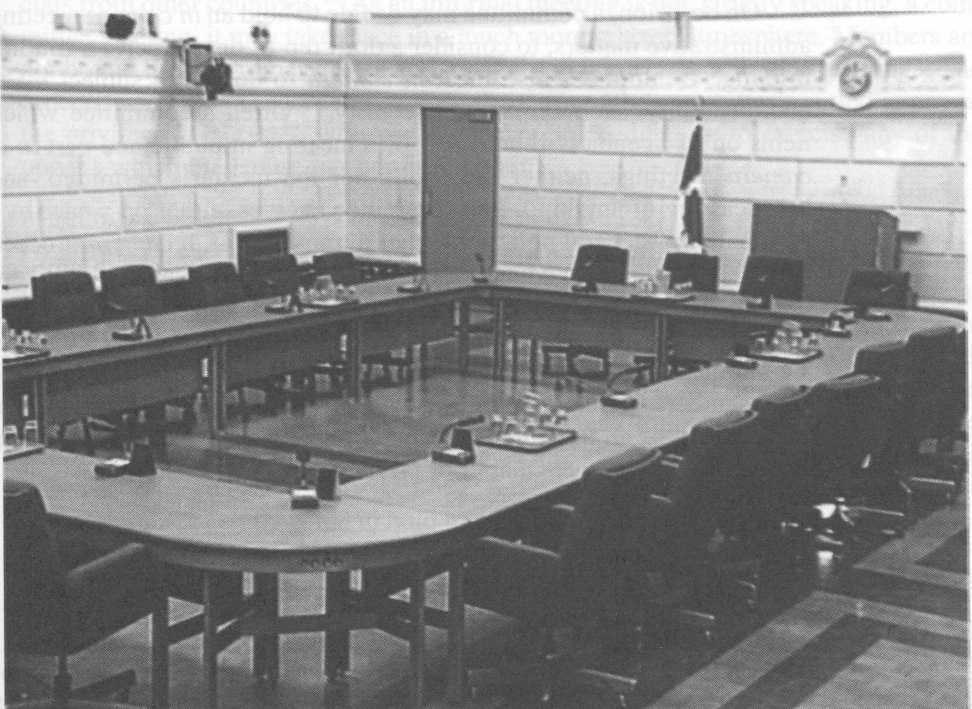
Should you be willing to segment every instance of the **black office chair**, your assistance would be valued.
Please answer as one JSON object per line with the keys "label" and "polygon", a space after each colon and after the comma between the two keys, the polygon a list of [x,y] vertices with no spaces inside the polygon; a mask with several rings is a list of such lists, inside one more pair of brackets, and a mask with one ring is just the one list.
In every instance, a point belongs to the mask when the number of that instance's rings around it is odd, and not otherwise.
{"label": "black office chair", "polygon": [[860,471],[859,479],[850,481],[846,491],[848,499],[859,504],[849,507],[850,516],[859,524],[876,525],[880,531],[894,535],[901,535],[908,522],[912,507],[912,491],[900,475],[901,440],[905,437],[909,414],[906,409],[904,394],[907,383],[907,344],[901,341],[889,341],[868,346],[859,350],[855,358],[854,372],[880,377],[886,413],[882,415],[887,425],[883,444],[876,447],[866,465]]}
{"label": "black office chair", "polygon": [[158,286],[154,268],[148,265],[131,265],[100,271],[100,278],[103,297],[107,307],[109,317],[121,315],[153,315],[163,312],[164,306],[161,292]]}
{"label": "black office chair", "polygon": [[[669,288],[686,287],[693,291],[714,293],[718,291],[719,259],[717,255],[674,252],[667,253],[662,268],[670,274],[669,281]],[[711,361],[680,356],[672,350],[668,355],[668,371],[662,374],[666,377],[693,372],[711,365]],[[655,355],[638,355],[633,358],[636,365],[649,364],[655,359]]]}
{"label": "black office chair", "polygon": [[[965,468],[962,456],[936,454],[939,441],[950,441],[962,424],[965,404],[958,401],[958,397],[963,395],[965,386],[964,381],[967,365],[965,359],[965,332],[959,334],[953,326],[941,326],[912,333],[907,342],[908,358],[907,371],[906,406],[909,413],[902,456],[904,479],[913,490],[933,490],[941,492],[950,500],[956,496],[964,482]],[[923,453],[923,446],[932,441],[936,443],[935,447]]]}
{"label": "black office chair", "polygon": [[810,446],[807,470],[816,487],[816,496],[821,517],[816,525],[818,547],[839,553],[857,538],[859,530],[847,504],[847,497],[854,492],[862,477],[867,478],[870,472],[862,470],[884,446],[889,433],[890,405],[886,398],[887,389],[879,377],[866,374],[854,373],[827,380],[812,387],[808,403],[808,419]]}
{"label": "black office chair", "polygon": [[[95,290],[93,279],[87,272],[67,271],[42,274],[31,278],[32,298],[32,326],[35,331],[44,331],[92,324],[101,321],[102,317],[100,300]],[[94,456],[96,447],[106,445],[116,448],[124,448],[123,426],[120,417],[110,417],[117,420],[108,421],[92,416],[84,416],[79,421],[51,422],[56,425],[56,437],[59,447],[68,448],[77,444],[87,455]],[[81,442],[77,443],[70,434],[73,422],[81,425]]]}
{"label": "black office chair", "polygon": [[674,288],[688,284],[688,288],[694,291],[715,293],[718,289],[719,265],[719,259],[717,255],[676,252],[671,252],[666,255],[663,265],[663,269],[670,274],[669,288]]}
{"label": "black office chair", "polygon": [[31,278],[32,300],[32,323],[35,331],[45,331],[96,323],[102,319],[99,299],[96,293],[93,279],[87,272],[67,271],[42,274]]}
{"label": "black office chair", "polygon": [[[392,370],[397,370],[398,383],[404,383],[408,381],[414,361],[411,348],[406,348],[404,356],[397,356],[391,352],[363,353],[360,359],[365,368],[362,377],[362,388],[367,391],[376,386],[394,384],[391,374]],[[334,252],[316,255],[313,259],[313,269],[316,275],[329,275],[335,285],[352,286],[360,284],[363,280],[361,271],[352,252]],[[347,380],[347,363],[343,357],[337,361],[320,363],[315,368],[315,373],[329,376],[332,390],[340,392]],[[382,367],[382,375],[376,379],[372,376],[374,367]]]}
{"label": "black office chair", "polygon": [[677,540],[677,557],[684,573],[692,578],[698,594],[694,605],[683,609],[683,619],[703,628],[708,636],[718,621],[713,606],[736,598],[752,609],[758,605],[762,572],[782,541],[780,534],[781,510],[777,508],[776,481],[768,464],[779,456],[772,453],[779,442],[767,435],[756,412],[731,411],[695,425],[690,433],[684,457],[668,456],[650,472],[655,493],[669,498],[681,526],[672,534]]}
{"label": "black office chair", "polygon": [[[585,284],[610,284],[623,285],[627,282],[629,253],[627,249],[611,245],[599,244],[585,244],[578,248],[571,275],[571,280]],[[542,373],[549,376],[554,375],[558,376],[557,384],[559,388],[561,373],[551,371],[551,355],[564,355],[566,362],[565,375],[578,378],[605,379],[610,375],[609,349],[603,347],[587,345],[551,345],[542,346]],[[600,360],[602,364],[601,370],[592,374],[583,373],[576,368],[576,359],[582,355]]]}
{"label": "black office chair", "polygon": [[243,280],[244,290],[249,298],[263,298],[273,296],[289,295],[297,290],[305,273],[299,266],[294,255],[289,253],[255,257],[249,260],[241,266],[241,276]]}
{"label": "black office chair", "polygon": [[188,280],[189,302],[192,308],[203,308],[229,304],[246,300],[242,281],[233,263],[229,262],[214,262],[188,268]]}
{"label": "black office chair", "polygon": [[739,290],[740,295],[755,297],[762,297],[768,292],[774,297],[792,300],[801,300],[803,295],[804,267],[802,260],[783,257],[751,254],[747,259]]}
{"label": "black office chair", "polygon": [[843,299],[844,304],[860,307],[879,307],[905,309],[911,306],[910,273],[906,271],[885,271],[874,269],[855,269],[851,273],[846,284]]}
{"label": "black office chair", "polygon": [[[534,662],[511,663],[502,670],[470,670],[469,683],[474,693],[495,682],[517,686],[538,684],[542,703],[549,703],[562,693],[569,696],[578,690],[569,680],[587,679],[622,695],[634,689],[634,680],[589,670],[562,672],[582,665],[582,650],[590,651],[606,638],[617,638],[619,630],[640,627],[649,608],[657,610],[674,607],[686,589],[670,574],[669,505],[652,497],[647,471],[661,458],[659,452],[636,448],[588,467],[582,477],[574,507],[558,506],[560,527],[558,551],[495,537],[481,538],[471,548],[465,583],[467,603],[515,618],[522,627],[541,637],[539,653],[544,659],[540,667]],[[558,628],[570,628],[576,633],[568,653],[558,651],[553,635]]]}
{"label": "black office chair", "polygon": [[[162,703],[167,695],[168,651],[166,631],[168,614],[167,599],[161,591],[159,576],[148,549],[141,544],[128,544],[77,568],[64,567],[48,525],[43,499],[35,486],[18,481],[4,480],[4,598],[5,640],[7,652],[58,657],[57,673],[54,678],[52,709],[69,709],[73,700],[123,693],[123,702],[135,680],[135,671],[129,670],[89,686],[72,691],[67,658],[89,647],[148,615],[152,616],[152,695]],[[7,688],[7,701],[18,699],[9,681]]]}

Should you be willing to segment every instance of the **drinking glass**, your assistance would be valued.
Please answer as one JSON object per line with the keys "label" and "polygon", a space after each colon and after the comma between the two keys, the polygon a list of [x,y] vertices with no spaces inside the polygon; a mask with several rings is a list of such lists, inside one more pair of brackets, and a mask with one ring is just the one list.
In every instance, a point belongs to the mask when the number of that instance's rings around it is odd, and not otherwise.
{"label": "drinking glass", "polygon": [[15,447],[19,446],[20,442],[18,428],[16,425],[11,424],[4,427],[4,447]]}
{"label": "drinking glass", "polygon": [[25,445],[36,445],[40,443],[38,421],[35,419],[27,419],[24,424],[24,441]]}

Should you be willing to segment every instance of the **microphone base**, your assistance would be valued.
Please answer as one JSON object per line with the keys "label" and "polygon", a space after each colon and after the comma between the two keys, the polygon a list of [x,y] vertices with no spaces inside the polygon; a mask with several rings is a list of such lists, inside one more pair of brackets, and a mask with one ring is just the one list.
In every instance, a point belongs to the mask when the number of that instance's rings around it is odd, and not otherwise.
{"label": "microphone base", "polygon": [[571,286],[571,290],[576,293],[587,293],[594,294],[598,292],[597,284],[594,282],[589,282],[585,283],[576,283]]}
{"label": "microphone base", "polygon": [[410,294],[417,294],[423,292],[423,287],[420,285],[401,285],[396,288],[399,293]]}
{"label": "microphone base", "polygon": [[311,488],[296,488],[290,490],[290,505],[292,509],[317,509],[321,505],[315,489]]}
{"label": "microphone base", "polygon": [[865,310],[858,310],[855,315],[857,319],[867,321],[889,321],[892,319],[890,313],[882,310],[874,310],[869,309]]}
{"label": "microphone base", "polygon": [[467,465],[475,462],[475,454],[471,451],[459,448],[451,447],[444,447],[440,448],[436,448],[431,451],[431,457],[433,461],[457,465]]}
{"label": "microphone base", "polygon": [[487,275],[477,275],[472,276],[473,283],[482,285],[487,284],[491,281]]}
{"label": "microphone base", "polygon": [[601,396],[600,403],[606,407],[622,409],[632,409],[638,406],[638,400],[630,394],[621,394],[609,393]]}
{"label": "microphone base", "polygon": [[139,329],[132,329],[128,330],[112,331],[112,338],[121,341],[140,341],[145,338]]}

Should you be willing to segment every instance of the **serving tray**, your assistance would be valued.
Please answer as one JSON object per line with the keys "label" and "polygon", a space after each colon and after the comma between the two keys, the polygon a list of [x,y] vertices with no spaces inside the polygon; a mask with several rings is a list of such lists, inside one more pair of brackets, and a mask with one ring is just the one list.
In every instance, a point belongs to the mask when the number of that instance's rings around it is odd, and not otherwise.
{"label": "serving tray", "polygon": [[577,430],[556,428],[545,429],[554,435],[540,436],[517,433],[496,435],[477,438],[476,442],[482,445],[527,453],[536,453],[541,452],[576,439],[577,435]]}
{"label": "serving tray", "polygon": [[815,348],[816,349],[789,351],[767,350],[756,352],[750,352],[748,356],[752,358],[785,363],[798,364],[807,362],[817,358],[821,357],[823,353],[821,349]]}

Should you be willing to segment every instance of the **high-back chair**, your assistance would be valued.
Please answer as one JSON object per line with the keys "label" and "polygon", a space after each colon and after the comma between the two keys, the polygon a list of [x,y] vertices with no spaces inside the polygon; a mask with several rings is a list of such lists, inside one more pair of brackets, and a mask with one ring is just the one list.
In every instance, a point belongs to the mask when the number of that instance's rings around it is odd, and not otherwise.
{"label": "high-back chair", "polygon": [[808,459],[808,473],[817,486],[816,494],[823,517],[820,521],[818,540],[821,546],[832,551],[840,551],[856,538],[855,521],[846,503],[846,498],[853,493],[860,479],[866,474],[863,470],[873,456],[882,450],[889,434],[890,412],[886,388],[879,377],[867,374],[853,373],[830,379],[815,385],[811,390],[808,406],[808,422],[811,447]]}
{"label": "high-back chair", "polygon": [[100,271],[100,278],[103,296],[110,315],[153,315],[163,312],[164,306],[161,292],[157,284],[155,269],[148,265],[131,265]]}
{"label": "high-back chair", "polygon": [[[27,483],[4,480],[4,594],[5,648],[8,653],[23,653],[57,657],[57,672],[54,679],[52,707],[58,709],[68,708],[72,690],[67,657],[82,651],[148,615],[152,615],[152,669],[154,706],[166,706],[168,656],[167,643],[168,601],[161,589],[159,576],[148,549],[140,544],[128,544],[76,568],[65,568],[48,524],[44,503],[38,488]],[[126,692],[135,683],[135,671],[129,670],[77,691],[85,694]]]}
{"label": "high-back chair", "polygon": [[312,262],[315,275],[329,275],[336,285],[353,286],[362,282],[362,277],[355,258],[353,252],[332,252],[314,256]]}
{"label": "high-back chair", "polygon": [[32,321],[35,332],[84,325],[97,322],[102,319],[100,305],[92,277],[87,272],[73,271],[44,273],[31,279],[32,299]]}
{"label": "high-back chair", "polygon": [[875,269],[856,269],[851,272],[845,287],[843,302],[850,305],[869,307],[907,308],[910,304],[910,273],[906,271],[886,271]]}
{"label": "high-back chair", "polygon": [[244,283],[244,289],[249,298],[259,298],[277,295],[287,295],[294,292],[300,284],[301,274],[295,255],[287,253],[256,257],[249,260],[241,268],[241,273]]}
{"label": "high-back chair", "polygon": [[904,396],[908,419],[905,429],[904,476],[913,489],[941,491],[951,500],[964,482],[965,467],[961,457],[922,454],[921,448],[923,441],[949,439],[953,436],[964,405],[957,402],[956,390],[960,393],[964,386],[958,380],[963,378],[967,364],[963,361],[965,332],[959,334],[954,326],[939,326],[912,333],[907,342],[907,384]]}
{"label": "high-back chair", "polygon": [[804,265],[802,260],[783,257],[751,254],[747,259],[739,289],[739,294],[751,297],[760,297],[768,293],[775,297],[791,300],[801,300],[803,295]]}
{"label": "high-back chair", "polygon": [[[652,497],[649,472],[662,456],[656,451],[636,448],[592,465],[583,473],[574,507],[558,506],[562,512],[558,547],[554,550],[493,537],[480,538],[473,546],[464,584],[467,603],[512,617],[545,635],[543,666],[509,666],[499,681],[520,677],[541,681],[541,693],[547,700],[561,691],[572,677],[557,676],[556,667],[566,665],[553,646],[553,631],[564,626],[574,628],[579,634],[574,650],[588,649],[600,634],[614,635],[616,628],[639,624],[650,601],[672,602],[671,585],[652,579],[652,574],[671,559],[667,538],[669,505]],[[473,688],[482,688],[495,673],[472,671],[469,680]],[[607,686],[622,694],[633,689],[634,681],[616,677]],[[579,660],[569,666],[583,666]]]}
{"label": "high-back chair", "polygon": [[[622,285],[627,282],[629,254],[628,249],[606,244],[585,244],[578,247],[570,279],[582,283],[596,283]],[[551,368],[551,355],[564,355],[566,362],[566,375],[581,378],[606,378],[610,375],[609,349],[591,345],[563,345],[545,344],[542,348],[542,374],[559,376],[557,382],[559,388],[561,372],[555,373]],[[576,368],[576,359],[582,355],[601,360],[601,370],[592,374],[583,373]]]}
{"label": "high-back chair", "polygon": [[197,308],[210,307],[229,304],[242,301],[246,298],[242,282],[234,264],[230,262],[215,262],[189,267],[188,274],[189,301],[192,307]]}
{"label": "high-back chair", "polygon": [[689,284],[691,290],[705,292],[717,292],[718,288],[719,268],[719,259],[717,255],[676,252],[666,253],[663,269],[670,274],[669,287],[674,287],[684,284]]}

